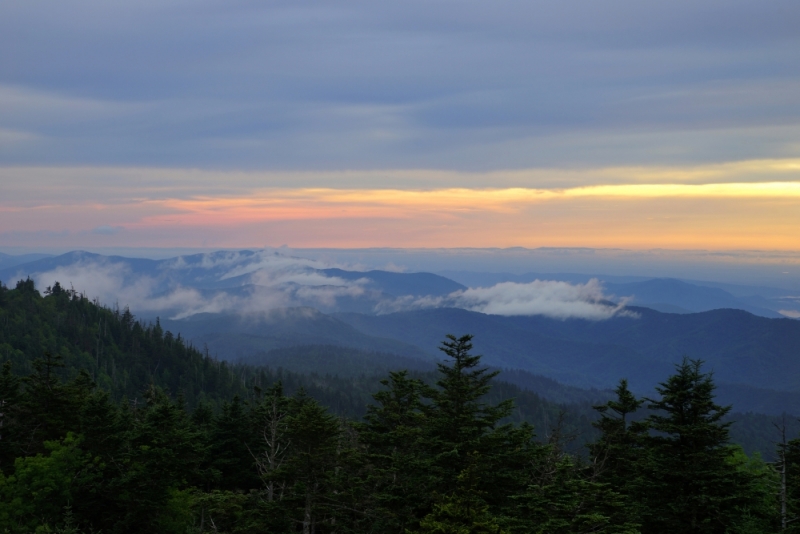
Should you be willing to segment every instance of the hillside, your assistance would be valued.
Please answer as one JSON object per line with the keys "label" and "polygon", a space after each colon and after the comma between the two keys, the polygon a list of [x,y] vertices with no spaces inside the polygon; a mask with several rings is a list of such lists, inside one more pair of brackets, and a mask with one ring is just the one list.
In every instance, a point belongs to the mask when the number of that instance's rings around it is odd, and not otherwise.
{"label": "hillside", "polygon": [[337,318],[364,332],[381,337],[398,339],[422,347],[430,347],[440,332],[470,331],[476,335],[476,349],[485,355],[487,363],[500,367],[517,368],[544,375],[574,386],[606,388],[612,387],[619,377],[627,377],[638,391],[649,391],[683,356],[704,359],[720,384],[742,385],[768,390],[800,392],[800,321],[758,317],[740,310],[717,310],[694,314],[667,314],[644,308],[631,307],[632,314],[601,321],[552,319],[541,316],[496,316],[455,309],[432,309],[375,316],[360,314],[335,314]]}
{"label": "hillside", "polygon": [[[33,361],[48,352],[60,354],[67,366],[61,371],[63,381],[75,379],[83,368],[98,386],[110,392],[113,399],[140,399],[150,385],[159,386],[174,395],[180,394],[190,407],[205,402],[217,407],[235,395],[251,400],[257,387],[263,389],[280,380],[290,394],[302,389],[339,415],[360,418],[381,386],[379,382],[390,370],[407,369],[427,383],[435,382],[434,362],[440,358],[437,349],[443,335],[431,335],[430,351],[421,358],[387,352],[383,349],[301,344],[302,328],[297,327],[291,345],[253,352],[238,364],[219,360],[210,351],[192,346],[181,332],[174,334],[159,322],[141,322],[130,311],[106,309],[59,285],[40,296],[32,281],[21,281],[13,290],[0,285],[0,363],[10,361],[15,375],[30,375]],[[517,407],[509,421],[532,423],[543,439],[561,416],[567,429],[577,438],[571,449],[580,452],[583,444],[597,434],[591,423],[597,416],[591,405],[608,400],[609,391],[570,387],[531,372],[495,366],[500,373],[487,399],[497,402],[514,397]],[[730,414],[729,419],[743,422],[733,427],[732,436],[749,451],[758,450],[768,458],[773,452],[770,418],[755,414]],[[728,403],[743,400],[772,414],[798,405],[793,394],[722,385],[719,389],[721,402]],[[317,312],[311,316],[329,322],[332,333],[342,328],[343,323]],[[477,336],[476,344],[485,348],[490,342]],[[207,328],[215,317],[209,317],[200,324]],[[487,331],[481,331],[490,340],[498,340]],[[660,380],[670,374],[672,367],[656,379]],[[484,323],[478,321],[470,325],[476,329]],[[789,426],[794,432],[794,418],[789,419]],[[490,365],[492,351],[485,351]],[[225,343],[224,333],[220,333],[220,343]]]}
{"label": "hillside", "polygon": [[[180,394],[191,408],[205,402],[217,406],[236,395],[244,399],[254,398],[254,387],[264,389],[281,380],[289,393],[302,389],[339,415],[360,418],[364,414],[373,394],[381,388],[379,381],[391,370],[408,368],[430,383],[434,381],[433,362],[379,352],[328,346],[313,346],[277,349],[236,364],[222,361],[186,342],[182,333],[174,334],[159,323],[139,322],[129,310],[112,310],[101,307],[76,293],[57,286],[40,295],[31,280],[19,282],[13,290],[0,285],[0,363],[10,362],[14,375],[25,376],[33,373],[33,361],[48,353],[61,355],[65,364],[60,377],[66,381],[72,380],[84,369],[99,387],[110,392],[113,399],[139,399],[152,384],[174,395]],[[589,400],[597,397],[561,394],[562,399],[576,402],[569,405],[546,401],[529,387],[536,382],[536,377],[523,377],[523,386],[497,381],[490,397],[495,402],[517,397],[518,407],[510,421],[529,421],[545,433],[560,412],[566,412],[565,420],[584,441],[594,433],[589,423],[593,414]],[[333,331],[341,326],[337,320],[315,312],[331,322]],[[544,381],[552,395],[558,393],[558,385]]]}

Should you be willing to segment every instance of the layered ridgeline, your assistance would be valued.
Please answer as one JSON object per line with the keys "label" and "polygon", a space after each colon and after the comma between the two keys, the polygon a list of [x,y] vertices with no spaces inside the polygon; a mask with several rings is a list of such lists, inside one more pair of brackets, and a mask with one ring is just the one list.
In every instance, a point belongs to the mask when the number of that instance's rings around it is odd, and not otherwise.
{"label": "layered ridgeline", "polygon": [[[724,285],[701,282],[604,277],[598,282],[585,275],[552,274],[504,275],[451,273],[455,280],[434,274],[344,270],[313,260],[288,256],[279,250],[227,251],[157,260],[114,257],[78,252],[0,267],[0,279],[12,282],[29,274],[43,288],[57,281],[86,290],[106,304],[118,301],[136,310],[137,316],[154,322],[159,315],[163,329],[178,333],[220,360],[258,362],[254,355],[309,345],[349,347],[370,353],[388,353],[434,364],[437,344],[443,332],[470,332],[475,334],[476,348],[491,367],[541,375],[578,388],[612,389],[623,375],[637,393],[646,394],[686,356],[703,359],[714,374],[721,400],[741,412],[800,414],[800,321],[781,317],[800,313],[800,299],[781,289]],[[679,313],[662,313],[646,306]]]}
{"label": "layered ridgeline", "polygon": [[[391,370],[406,369],[430,384],[435,381],[435,363],[383,352],[367,351],[347,347],[310,345],[273,350],[267,354],[256,354],[251,361],[233,363],[220,360],[203,348],[194,347],[177,334],[163,328],[157,319],[153,322],[140,321],[127,309],[109,309],[92,302],[73,290],[66,290],[59,284],[46,288],[42,297],[31,280],[19,281],[13,290],[0,285],[0,362],[8,362],[13,373],[22,377],[36,373],[35,360],[58,359],[62,365],[53,369],[53,374],[66,383],[85,380],[108,392],[113,400],[141,404],[144,392],[154,385],[173,395],[180,395],[191,409],[203,403],[216,407],[236,396],[248,401],[280,379],[289,393],[302,389],[340,416],[361,417],[383,377]],[[508,420],[529,422],[545,430],[560,417],[569,423],[572,432],[582,435],[592,433],[587,417],[592,404],[606,400],[610,393],[565,387],[551,380],[519,372],[508,372],[513,383],[499,381],[491,393],[493,402],[517,396],[518,407]],[[557,402],[548,402],[532,389],[540,390]]]}
{"label": "layered ridgeline", "polygon": [[[773,532],[781,521],[777,471],[728,443],[731,428],[773,450],[774,421],[750,414],[739,418],[714,402],[714,385],[697,362],[683,360],[648,402],[631,394],[624,383],[614,393],[577,390],[528,373],[507,373],[518,385],[500,381],[472,354],[470,336],[445,340],[443,359],[432,371],[428,362],[393,355],[342,347],[312,346],[278,349],[259,356],[274,368],[220,362],[154,323],[138,322],[128,310],[108,310],[57,284],[40,295],[30,280],[0,290],[0,347],[4,364],[0,376],[0,528],[12,532],[266,532]],[[782,457],[788,461],[787,519],[800,510],[795,492],[800,492],[800,442],[790,440]],[[559,406],[522,387],[534,387],[576,403]],[[396,364],[412,371],[391,371]],[[588,445],[576,448],[575,436]]]}
{"label": "layered ridgeline", "polygon": [[[446,297],[468,288],[488,288],[510,283],[524,286],[538,281],[559,282],[582,286],[593,279],[600,280],[610,300],[625,299],[629,304],[671,313],[694,313],[719,309],[741,309],[758,316],[777,318],[800,315],[800,300],[794,291],[774,287],[746,286],[708,281],[697,281],[597,274],[541,273],[516,274],[451,271],[438,274],[422,272],[404,272],[335,268],[322,261],[290,256],[286,250],[257,250],[221,251],[156,260],[101,255],[77,251],[58,256],[35,255],[15,256],[0,255],[0,280],[15,281],[29,276],[42,286],[51,285],[56,280],[98,290],[95,296],[125,299],[141,313],[147,310],[182,312],[200,312],[208,304],[219,311],[243,297],[250,301],[282,301],[285,305],[314,307],[323,311],[387,312],[409,302],[409,297]],[[197,290],[196,296],[207,299],[186,299],[188,289]]]}
{"label": "layered ridgeline", "polygon": [[737,410],[776,413],[787,411],[796,415],[800,414],[800,321],[793,319],[773,319],[756,316],[741,310],[725,309],[689,314],[667,314],[644,308],[629,307],[626,313],[600,321],[577,318],[566,320],[539,315],[500,316],[447,308],[412,311],[383,315],[340,313],[333,316],[362,333],[367,332],[376,337],[400,340],[418,347],[431,347],[442,331],[451,331],[455,326],[475,334],[477,349],[486,355],[486,362],[498,367],[523,369],[580,387],[610,388],[620,376],[628,377],[634,391],[649,392],[684,356],[703,359],[714,374],[726,403],[732,403]]}

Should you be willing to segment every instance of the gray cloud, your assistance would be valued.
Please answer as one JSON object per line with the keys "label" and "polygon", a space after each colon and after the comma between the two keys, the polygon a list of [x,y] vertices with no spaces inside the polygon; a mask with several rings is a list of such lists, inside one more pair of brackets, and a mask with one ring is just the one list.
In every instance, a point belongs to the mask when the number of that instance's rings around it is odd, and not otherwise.
{"label": "gray cloud", "polygon": [[116,226],[103,225],[97,227],[92,230],[93,233],[103,235],[114,235],[124,231],[124,227]]}
{"label": "gray cloud", "polygon": [[84,0],[76,2],[6,2],[0,10],[0,130],[14,142],[0,143],[0,155],[6,163],[150,165],[291,169],[426,167],[469,170],[526,166],[723,160],[794,155],[800,142],[800,76],[797,72],[800,4],[793,0],[758,3],[746,0],[655,3],[615,0],[600,3],[527,1],[477,2],[412,1],[392,4],[359,1],[290,3],[184,1],[117,3]]}

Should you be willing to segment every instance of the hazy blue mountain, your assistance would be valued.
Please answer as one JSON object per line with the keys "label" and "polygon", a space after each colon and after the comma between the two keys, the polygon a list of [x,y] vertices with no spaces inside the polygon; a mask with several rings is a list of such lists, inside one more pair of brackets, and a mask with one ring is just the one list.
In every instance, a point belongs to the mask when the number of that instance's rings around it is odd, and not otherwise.
{"label": "hazy blue mountain", "polygon": [[[299,345],[274,349],[242,358],[241,363],[260,366],[265,365],[275,369],[280,368],[294,373],[327,375],[351,378],[365,376],[386,377],[389,371],[405,369],[422,372],[430,372],[436,369],[435,360],[412,358],[386,352],[370,351],[336,345]],[[600,404],[613,397],[612,390],[583,389],[562,384],[549,378],[516,369],[490,369],[500,371],[500,379],[528,391],[532,391],[550,401],[563,404],[586,403]]]}
{"label": "hazy blue mountain", "polygon": [[162,327],[180,333],[195,346],[207,350],[214,356],[231,361],[248,360],[275,349],[309,345],[324,345],[355,348],[362,350],[393,354],[405,357],[433,361],[429,353],[415,346],[396,339],[383,338],[359,331],[348,324],[312,308],[286,308],[272,310],[267,313],[250,315],[218,314],[203,313],[179,320],[161,319]]}
{"label": "hazy blue mountain", "polygon": [[442,271],[441,274],[470,287],[487,287],[503,282],[527,283],[536,280],[551,280],[579,284],[583,284],[594,278],[601,281],[606,291],[618,299],[633,297],[629,304],[653,309],[666,313],[692,313],[726,308],[741,309],[763,317],[782,318],[781,310],[792,310],[800,312],[800,297],[784,289],[772,287],[737,285],[708,281],[628,276],[613,276],[601,274],[554,273],[527,273],[521,274],[454,271]]}
{"label": "hazy blue mountain", "polygon": [[428,372],[436,369],[435,362],[429,359],[425,360],[403,356],[387,352],[365,350],[337,345],[316,345],[310,344],[278,348],[263,352],[256,353],[241,359],[241,363],[258,366],[267,366],[274,369],[284,369],[293,373],[327,375],[351,378],[362,376],[374,376],[383,378],[391,371],[403,369]]}
{"label": "hazy blue mountain", "polygon": [[606,388],[612,387],[620,377],[628,377],[637,390],[646,391],[671,372],[673,364],[685,356],[705,360],[719,382],[772,390],[800,391],[800,321],[758,317],[740,310],[717,310],[694,314],[666,314],[643,308],[631,308],[639,317],[621,316],[604,321],[550,319],[542,316],[516,317],[492,316],[458,309],[436,309],[375,316],[360,314],[338,314],[334,315],[360,330],[376,336],[401,340],[424,349],[431,346],[444,333],[473,333],[477,350],[484,353],[488,364],[501,367],[517,368],[544,375],[574,386]]}
{"label": "hazy blue mountain", "polygon": [[435,355],[435,349],[444,334],[460,335],[466,333],[474,334],[475,351],[484,355],[486,364],[496,367],[519,369],[549,377],[563,383],[585,388],[597,387],[602,388],[613,387],[621,376],[618,370],[623,369],[637,377],[637,383],[652,384],[673,370],[669,362],[649,358],[629,346],[613,342],[598,342],[579,333],[570,337],[554,331],[550,324],[567,323],[593,323],[593,321],[575,320],[563,321],[546,319],[539,317],[506,317],[450,308],[439,308],[375,316],[343,313],[333,315],[360,330],[379,337],[401,339]]}
{"label": "hazy blue mountain", "polygon": [[323,269],[322,272],[331,277],[336,277],[353,281],[361,279],[369,280],[372,285],[384,293],[395,296],[411,295],[416,296],[444,296],[456,291],[466,289],[465,286],[445,277],[435,274],[422,272],[418,273],[404,273],[374,270],[365,272],[347,271],[340,269]]}
{"label": "hazy blue mountain", "polygon": [[733,405],[738,411],[775,415],[786,414],[800,415],[800,391],[778,391],[762,388],[756,388],[741,384],[734,384],[720,383],[717,389],[717,402],[723,405]]}
{"label": "hazy blue mountain", "polygon": [[503,380],[557,402],[601,402],[622,376],[630,379],[633,388],[641,394],[652,394],[654,386],[672,373],[674,364],[684,356],[705,359],[707,368],[714,371],[720,402],[733,404],[736,410],[778,414],[784,411],[800,415],[800,322],[786,319],[766,319],[738,310],[720,310],[688,315],[665,314],[635,307],[639,317],[619,317],[608,321],[556,320],[539,317],[501,317],[454,309],[434,309],[377,316],[365,314],[337,314],[333,317],[314,310],[296,308],[277,311],[269,316],[245,319],[239,316],[203,314],[178,321],[161,321],[164,327],[180,333],[198,347],[224,359],[281,367],[297,372],[346,375],[375,374],[394,368],[426,369],[442,356],[437,349],[445,333],[473,333],[476,352],[482,353],[487,366],[503,369]]}
{"label": "hazy blue mountain", "polygon": [[[42,289],[57,280],[92,297],[98,296],[102,302],[118,302],[122,306],[129,305],[137,309],[140,315],[153,317],[157,315],[180,317],[204,311],[231,311],[243,308],[264,310],[277,307],[313,307],[326,312],[347,311],[370,313],[381,303],[398,297],[441,296],[466,288],[452,280],[430,273],[403,273],[374,270],[366,272],[329,268],[322,263],[283,255],[275,251],[257,251],[241,250],[189,255],[162,260],[154,260],[101,255],[78,251],[55,257],[42,258],[29,262],[0,269],[0,279],[10,285],[30,275]],[[186,289],[196,291],[188,296]]]}
{"label": "hazy blue mountain", "polygon": [[6,269],[18,265],[27,263],[49,257],[51,256],[47,254],[34,254],[12,255],[0,253],[0,269]]}
{"label": "hazy blue mountain", "polygon": [[[9,285],[24,277],[58,272],[59,280],[67,288],[78,276],[88,287],[74,286],[92,297],[92,283],[107,290],[102,302],[115,302],[115,295],[125,295],[137,316],[154,319],[159,315],[163,325],[220,357],[233,360],[280,354],[297,346],[335,346],[370,353],[375,361],[392,356],[434,363],[441,356],[436,349],[445,334],[474,333],[476,350],[484,353],[487,365],[516,372],[520,388],[533,381],[538,389],[546,388],[542,376],[576,388],[612,389],[621,377],[628,377],[636,391],[647,392],[673,370],[673,364],[685,356],[705,359],[719,381],[721,394],[735,400],[736,408],[775,412],[781,406],[800,407],[800,320],[760,318],[751,313],[775,317],[787,294],[778,291],[759,296],[742,289],[736,296],[722,287],[710,287],[678,280],[618,277],[604,281],[607,294],[633,298],[632,303],[651,306],[669,314],[638,306],[609,320],[553,319],[542,316],[498,316],[451,308],[436,308],[377,315],[378,304],[400,297],[444,296],[472,285],[463,277],[456,281],[432,273],[361,272],[328,267],[311,260],[284,256],[275,251],[223,251],[158,260],[140,259],[75,252],[55,257],[46,257],[0,269],[0,279]],[[524,282],[539,278],[585,284],[589,275],[565,274],[529,275],[501,275],[496,281]]]}
{"label": "hazy blue mountain", "polygon": [[[117,256],[107,256],[81,251],[74,251],[58,256],[49,256],[0,268],[0,280],[7,281],[9,285],[20,279],[24,279],[29,276],[33,278],[37,274],[54,271],[68,267],[79,267],[91,264],[109,266],[124,266],[132,273],[144,273],[148,274],[156,272],[158,261],[140,258],[128,258]],[[69,280],[59,280],[63,284],[68,285]],[[86,288],[75,288],[80,291]]]}
{"label": "hazy blue mountain", "polygon": [[[527,283],[537,279],[561,281],[576,284],[585,283],[596,276],[571,273],[473,273],[458,271],[447,272],[454,278],[423,272],[354,271],[327,267],[311,260],[286,256],[277,251],[240,250],[195,254],[160,260],[106,256],[78,251],[54,257],[19,257],[0,256],[0,280],[12,285],[19,279],[57,273],[67,287],[76,278],[77,290],[91,293],[92,287],[80,287],[102,278],[113,278],[113,283],[106,282],[99,284],[108,289],[112,285],[147,288],[147,298],[159,297],[166,303],[179,301],[162,298],[181,287],[199,290],[205,299],[215,295],[244,297],[263,286],[279,291],[286,296],[277,306],[311,306],[326,312],[340,311],[370,313],[380,308],[379,304],[399,297],[444,296],[468,287],[489,286],[502,282]],[[713,283],[600,275],[606,292],[620,299],[630,296],[632,305],[647,307],[667,313],[687,313],[726,308],[741,309],[766,317],[783,317],[780,311],[800,314],[800,298],[781,289],[738,286],[712,287]],[[159,308],[162,314],[185,315],[198,310]],[[140,299],[134,303],[141,313],[152,312]],[[115,301],[114,295],[101,295],[103,301]],[[88,280],[81,280],[81,273],[87,273]],[[33,260],[20,263],[24,258]]]}
{"label": "hazy blue mountain", "polygon": [[637,306],[646,307],[669,313],[700,312],[726,308],[741,309],[764,317],[783,318],[780,313],[760,306],[756,306],[722,289],[691,284],[675,279],[666,279],[662,278],[630,283],[617,283],[605,282],[604,286],[608,292],[620,297],[631,297],[630,304]]}
{"label": "hazy blue mountain", "polygon": [[583,284],[594,278],[598,279],[604,282],[623,283],[639,282],[651,279],[651,277],[635,276],[622,276],[569,273],[556,273],[550,272],[546,273],[532,272],[518,274],[503,272],[479,272],[446,270],[437,272],[441,275],[469,287],[488,287],[503,282],[528,283],[537,280],[546,280],[561,281],[576,284]]}

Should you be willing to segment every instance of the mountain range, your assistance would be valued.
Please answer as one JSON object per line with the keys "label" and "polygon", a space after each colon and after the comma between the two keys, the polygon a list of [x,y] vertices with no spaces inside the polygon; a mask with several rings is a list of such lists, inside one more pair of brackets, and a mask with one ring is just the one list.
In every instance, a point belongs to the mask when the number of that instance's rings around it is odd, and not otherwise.
{"label": "mountain range", "polygon": [[[274,364],[275,356],[292,347],[346,347],[378,355],[372,360],[395,359],[408,367],[430,366],[440,358],[436,348],[445,334],[474,334],[476,348],[489,366],[543,376],[573,388],[604,390],[614,387],[619,379],[627,376],[634,390],[647,395],[683,357],[703,359],[719,385],[719,397],[741,411],[800,414],[800,322],[788,318],[798,301],[778,288],[719,287],[673,279],[602,277],[572,274],[510,275],[499,273],[411,273],[356,269],[283,255],[278,251],[228,251],[158,260],[99,255],[79,252],[18,262],[0,256],[0,277],[7,285],[30,276],[42,289],[57,281],[109,306],[129,306],[138,317],[154,320],[212,354],[227,360]],[[281,366],[291,368],[285,356]]]}

